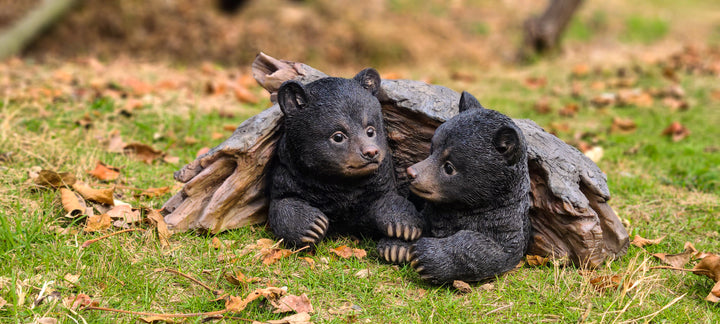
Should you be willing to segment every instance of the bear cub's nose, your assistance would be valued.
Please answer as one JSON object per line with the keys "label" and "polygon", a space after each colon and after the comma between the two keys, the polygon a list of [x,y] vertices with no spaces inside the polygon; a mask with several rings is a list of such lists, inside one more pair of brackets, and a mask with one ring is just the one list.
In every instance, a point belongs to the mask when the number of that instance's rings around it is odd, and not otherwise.
{"label": "bear cub's nose", "polygon": [[377,147],[373,146],[370,146],[363,148],[363,153],[362,151],[363,156],[367,159],[374,159],[377,155],[379,151],[379,150]]}
{"label": "bear cub's nose", "polygon": [[408,174],[409,178],[413,180],[416,179],[418,174],[416,170],[415,171],[412,167],[408,167],[406,170],[407,174]]}

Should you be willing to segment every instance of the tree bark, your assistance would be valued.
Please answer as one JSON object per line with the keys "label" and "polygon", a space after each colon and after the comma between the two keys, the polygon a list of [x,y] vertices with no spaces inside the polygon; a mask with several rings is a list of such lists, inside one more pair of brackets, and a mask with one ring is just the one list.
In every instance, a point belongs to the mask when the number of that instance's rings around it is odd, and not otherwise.
{"label": "tree bark", "polygon": [[45,0],[36,8],[1,34],[0,35],[0,60],[2,60],[19,53],[26,47],[45,29],[69,11],[70,8],[78,2],[78,0]]}
{"label": "tree bark", "polygon": [[560,41],[562,34],[566,28],[574,14],[580,6],[583,0],[551,0],[545,11],[540,17],[532,16],[524,22],[524,40],[519,52],[519,56],[523,59],[527,59],[536,54],[543,54],[555,51],[559,48]]}
{"label": "tree bark", "polygon": [[[527,139],[533,203],[531,218],[534,230],[534,242],[530,249],[530,253],[554,258],[581,266],[596,267],[606,260],[620,257],[626,252],[629,242],[627,233],[617,216],[607,202],[610,198],[605,175],[594,163],[577,150],[545,131],[530,120],[515,120]],[[275,105],[242,123],[227,140],[175,173],[175,178],[186,185],[164,205],[165,220],[173,231],[197,230],[215,232],[263,222],[267,215],[267,199],[265,193],[266,166],[272,157],[282,116],[279,106]],[[423,159],[429,154],[430,142],[435,129],[442,123],[458,113],[459,94],[445,87],[408,80],[383,80],[378,97],[381,103],[401,194],[408,193],[408,181],[405,171],[407,167]],[[293,79],[303,83],[308,83],[327,75],[304,64],[278,60],[260,53],[253,64],[253,74],[257,81],[271,93],[273,99],[282,82]]]}

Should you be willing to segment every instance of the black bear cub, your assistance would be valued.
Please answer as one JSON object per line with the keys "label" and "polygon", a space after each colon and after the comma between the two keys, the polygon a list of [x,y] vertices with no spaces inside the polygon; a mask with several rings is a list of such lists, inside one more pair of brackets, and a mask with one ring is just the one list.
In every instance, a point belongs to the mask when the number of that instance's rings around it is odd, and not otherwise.
{"label": "black bear cub", "polygon": [[313,246],[329,234],[354,234],[373,238],[386,237],[414,240],[420,236],[424,224],[413,205],[397,193],[394,169],[386,137],[380,103],[376,96],[380,88],[380,77],[375,69],[365,69],[352,79],[330,77],[317,80],[304,86],[297,81],[287,81],[278,89],[278,102],[284,115],[283,127],[276,151],[276,158],[271,169],[270,199],[268,223],[272,232],[290,246]]}
{"label": "black bear cub", "polygon": [[411,180],[410,190],[427,202],[422,214],[427,224],[424,236],[414,243],[388,239],[381,241],[378,246],[380,253],[390,262],[402,263],[409,261],[422,278],[435,283],[446,283],[454,280],[475,281],[491,278],[513,269],[523,258],[529,243],[531,226],[528,216],[530,205],[530,183],[527,162],[525,141],[522,133],[510,118],[496,111],[483,108],[471,94],[463,92],[459,105],[460,113],[440,126],[432,137],[430,157],[406,169]]}

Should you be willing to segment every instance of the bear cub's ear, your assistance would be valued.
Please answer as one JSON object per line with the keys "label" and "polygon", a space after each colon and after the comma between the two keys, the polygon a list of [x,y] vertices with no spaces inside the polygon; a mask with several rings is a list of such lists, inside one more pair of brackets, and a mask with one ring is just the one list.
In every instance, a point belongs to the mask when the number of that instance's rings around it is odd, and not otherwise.
{"label": "bear cub's ear", "polygon": [[517,164],[522,156],[522,148],[520,144],[520,140],[519,135],[516,129],[508,126],[505,126],[496,132],[493,139],[493,144],[496,150],[501,153],[509,166]]}
{"label": "bear cub's ear", "polygon": [[463,91],[459,102],[459,111],[460,113],[467,110],[472,109],[484,109],[484,108],[476,98],[471,94],[466,91]]}
{"label": "bear cub's ear", "polygon": [[286,115],[291,112],[303,109],[307,103],[307,95],[304,86],[300,83],[293,80],[283,82],[278,91],[277,98],[282,112]]}
{"label": "bear cub's ear", "polygon": [[380,88],[381,80],[379,74],[375,69],[371,68],[366,68],[358,73],[353,79],[361,83],[362,87],[371,92],[372,96],[376,96]]}

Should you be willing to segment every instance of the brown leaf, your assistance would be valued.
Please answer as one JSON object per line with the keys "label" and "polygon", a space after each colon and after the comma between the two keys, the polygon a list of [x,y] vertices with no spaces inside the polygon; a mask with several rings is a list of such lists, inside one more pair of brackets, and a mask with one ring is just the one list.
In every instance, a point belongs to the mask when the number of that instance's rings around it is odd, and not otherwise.
{"label": "brown leaf", "polygon": [[92,215],[87,218],[86,224],[83,231],[87,233],[92,232],[103,231],[111,227],[112,223],[112,219],[106,214],[102,214],[98,215]]}
{"label": "brown leaf", "polygon": [[687,101],[678,99],[672,97],[668,97],[663,99],[662,103],[666,106],[672,110],[685,110],[689,109],[689,105]]}
{"label": "brown leaf", "polygon": [[526,255],[526,261],[527,265],[532,266],[546,266],[550,258],[537,255]]}
{"label": "brown leaf", "polygon": [[167,155],[163,156],[163,161],[169,164],[177,164],[180,162],[180,158],[175,156],[174,156]]}
{"label": "brown leaf", "polygon": [[221,248],[222,247],[222,243],[217,237],[213,237],[210,244],[212,248],[216,250]]}
{"label": "brown leaf", "polygon": [[272,324],[313,324],[310,321],[311,316],[307,313],[298,313],[293,315],[285,317],[279,320],[270,320],[265,323]]}
{"label": "brown leaf", "polygon": [[40,186],[52,188],[56,189],[62,187],[71,186],[77,181],[74,175],[68,172],[58,173],[54,171],[48,170],[41,170],[38,174],[37,178],[34,179],[35,184]]}
{"label": "brown leaf", "polygon": [[119,131],[115,130],[110,134],[110,138],[109,138],[106,150],[109,152],[116,153],[122,153],[124,152],[124,148],[126,145],[122,139]]}
{"label": "brown leaf", "polygon": [[463,281],[458,280],[454,280],[453,283],[453,287],[457,289],[459,292],[464,294],[473,292],[472,291],[472,289],[469,284]]}
{"label": "brown leaf", "polygon": [[691,134],[691,133],[686,127],[679,123],[680,122],[675,121],[665,129],[663,131],[661,135],[670,136],[673,142],[677,142],[685,138]]}
{"label": "brown leaf", "polygon": [[657,258],[664,263],[676,268],[682,268],[689,262],[691,258],[697,251],[693,245],[689,242],[686,242],[683,253],[674,254],[658,253],[652,255]]}
{"label": "brown leaf", "polygon": [[119,176],[119,169],[111,166],[109,166],[104,163],[100,161],[97,161],[95,169],[88,171],[89,174],[96,178],[100,180],[107,181],[111,181],[117,179]]}
{"label": "brown leaf", "polygon": [[616,95],[612,93],[604,93],[591,99],[591,103],[595,106],[602,107],[615,104],[616,100]]}
{"label": "brown leaf", "polygon": [[536,89],[544,87],[547,83],[547,79],[543,77],[529,77],[525,79],[524,83],[527,88],[532,89]]}
{"label": "brown leaf", "polygon": [[576,77],[582,77],[588,75],[590,71],[590,67],[586,64],[576,64],[572,69],[572,75]]}
{"label": "brown leaf", "polygon": [[630,133],[635,131],[637,127],[636,123],[630,118],[626,118],[614,117],[611,128],[611,132],[615,133],[619,132],[624,133]]}
{"label": "brown leaf", "polygon": [[607,275],[603,276],[596,277],[590,280],[590,284],[592,284],[597,290],[602,292],[611,289],[617,289],[622,281],[622,277],[619,275]]}
{"label": "brown leaf", "polygon": [[266,248],[261,251],[262,259],[262,263],[265,265],[269,265],[274,263],[281,259],[293,254],[291,250],[286,249],[274,248]]}
{"label": "brown leaf", "polygon": [[123,152],[130,157],[148,164],[151,164],[154,160],[163,156],[163,152],[154,149],[148,145],[140,143],[132,143],[123,147]]}
{"label": "brown leaf", "polygon": [[306,257],[302,257],[299,259],[301,259],[310,265],[311,269],[314,269],[315,267],[315,260],[311,259],[313,258]]}
{"label": "brown leaf", "polygon": [[87,207],[83,198],[76,193],[69,189],[65,188],[60,188],[61,201],[64,209],[67,213],[64,217],[74,218],[84,214]]}
{"label": "brown leaf", "polygon": [[542,114],[547,114],[551,112],[552,108],[550,107],[550,103],[548,98],[541,98],[541,99],[534,103],[534,109],[537,113]]}
{"label": "brown leaf", "polygon": [[570,103],[566,105],[563,108],[558,111],[559,115],[569,117],[575,116],[579,110],[579,106],[574,103]]}
{"label": "brown leaf", "polygon": [[34,321],[33,324],[54,324],[58,323],[58,320],[54,318],[48,317],[41,317]]}
{"label": "brown leaf", "polygon": [[667,236],[665,235],[664,235],[656,239],[646,239],[638,235],[637,234],[631,242],[631,244],[641,248],[645,246],[650,245],[658,244]]}
{"label": "brown leaf", "polygon": [[209,152],[210,148],[208,147],[203,147],[196,153],[196,157],[199,157]]}
{"label": "brown leaf", "polygon": [[79,294],[75,296],[69,296],[63,299],[63,305],[68,308],[72,310],[77,310],[79,307],[96,306],[100,304],[96,301],[92,300],[92,298],[85,294]]}
{"label": "brown leaf", "polygon": [[113,196],[114,188],[110,188],[96,189],[90,187],[83,182],[77,180],[72,186],[73,189],[79,193],[86,199],[95,202],[108,205],[114,205],[114,200]]}
{"label": "brown leaf", "polygon": [[720,302],[720,256],[710,253],[705,253],[700,262],[693,268],[693,273],[706,276],[716,282],[708,295],[705,300],[715,303]]}
{"label": "brown leaf", "polygon": [[165,186],[167,187],[153,188],[149,188],[144,190],[139,194],[142,196],[149,197],[149,198],[161,196],[169,192],[169,191],[171,187],[169,186]]}
{"label": "brown leaf", "polygon": [[124,224],[134,224],[139,223],[141,219],[140,215],[140,211],[134,209],[129,205],[119,205],[115,206],[107,212],[107,215],[117,221],[113,224],[117,227],[125,227]]}
{"label": "brown leaf", "polygon": [[259,281],[260,281],[260,278],[256,277],[249,277],[245,276],[242,272],[238,271],[236,271],[234,275],[229,273],[225,273],[224,276],[226,280],[230,283],[234,285],[245,285]]}
{"label": "brown leaf", "polygon": [[278,301],[279,307],[272,312],[275,313],[282,313],[289,312],[293,311],[297,313],[313,313],[314,311],[313,307],[309,299],[305,293],[299,296],[293,295],[286,295],[281,297]]}
{"label": "brown leaf", "polygon": [[124,85],[125,87],[129,88],[132,93],[136,96],[143,96],[152,92],[153,90],[152,85],[140,80],[132,78],[128,78],[130,79],[125,80]]}
{"label": "brown leaf", "polygon": [[259,99],[247,88],[241,85],[236,85],[234,88],[234,94],[237,100],[241,102],[242,103],[246,103],[255,104],[259,102]]}
{"label": "brown leaf", "polygon": [[274,303],[286,292],[279,288],[273,287],[269,287],[264,289],[257,289],[249,294],[244,299],[239,297],[233,296],[228,296],[225,307],[228,312],[240,312],[246,308],[249,303],[261,297],[264,297],[273,303]]}
{"label": "brown leaf", "polygon": [[351,248],[344,245],[330,250],[330,252],[334,253],[342,258],[346,259],[352,257],[357,257],[355,258],[361,259],[365,257],[367,253],[365,250],[352,248]]}
{"label": "brown leaf", "polygon": [[235,131],[237,129],[237,125],[228,124],[223,126],[223,130],[231,132]]}
{"label": "brown leaf", "polygon": [[165,224],[164,218],[159,211],[153,208],[146,208],[146,215],[148,220],[154,225],[157,230],[158,238],[161,246],[166,247],[170,246],[169,238],[172,234],[169,230],[166,223]]}

